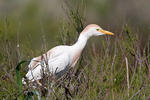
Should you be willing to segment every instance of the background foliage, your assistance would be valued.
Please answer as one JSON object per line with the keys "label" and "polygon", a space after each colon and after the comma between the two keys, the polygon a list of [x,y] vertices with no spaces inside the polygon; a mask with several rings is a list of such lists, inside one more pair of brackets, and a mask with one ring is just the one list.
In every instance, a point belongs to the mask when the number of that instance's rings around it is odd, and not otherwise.
{"label": "background foliage", "polygon": [[[29,100],[31,99],[35,100],[38,99],[46,100],[61,99],[71,99],[75,100],[79,99],[92,100],[133,100],[145,100],[149,98],[150,90],[149,80],[150,74],[150,35],[149,37],[150,29],[150,12],[149,14],[150,7],[149,5],[150,1],[134,0],[84,0],[38,0],[1,0],[0,3],[0,99],[7,100],[22,99],[22,97]],[[64,44],[71,45],[76,41],[80,33],[85,26],[92,23],[100,25],[103,28],[115,33],[115,37],[107,36],[95,37],[90,39],[77,65],[72,69],[65,76],[58,80],[55,80],[54,87],[55,92],[49,87],[52,79],[48,82],[42,81],[43,85],[49,89],[45,91],[41,86],[36,89],[26,86],[24,86],[21,91],[18,87],[16,73],[16,67],[18,63],[25,60],[29,61],[33,57],[40,55],[56,45]],[[20,65],[21,69],[20,72],[22,78],[26,73],[28,63]]]}

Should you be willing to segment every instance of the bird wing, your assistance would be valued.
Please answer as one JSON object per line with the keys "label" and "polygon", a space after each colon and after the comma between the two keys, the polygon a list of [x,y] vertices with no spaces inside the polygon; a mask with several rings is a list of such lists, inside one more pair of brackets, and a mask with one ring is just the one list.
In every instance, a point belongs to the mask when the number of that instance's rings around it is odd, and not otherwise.
{"label": "bird wing", "polygon": [[49,71],[52,73],[59,73],[61,71],[66,70],[66,68],[68,68],[70,64],[70,61],[68,53],[64,52],[64,53],[60,55],[49,60],[48,63]]}
{"label": "bird wing", "polygon": [[[58,73],[61,72],[60,75],[61,76],[67,69],[68,67],[69,69],[70,62],[68,52],[67,53],[68,48],[62,47],[55,47],[55,48],[50,50],[50,53],[48,50],[47,54],[48,64],[49,72],[53,73],[51,74],[55,74],[55,73],[59,75]],[[46,73],[46,69],[47,67],[44,61],[44,65],[43,63],[44,67],[42,65],[43,62],[36,62],[38,61],[36,60],[40,61],[40,60],[42,61],[41,56],[33,58],[29,65],[29,70],[27,74],[26,73],[26,77],[30,80],[34,81],[35,80],[41,79],[42,78],[42,74],[41,72],[43,67]]]}
{"label": "bird wing", "polygon": [[29,65],[28,66],[29,69],[32,70],[36,68],[38,66],[39,62],[44,61],[49,61],[51,59],[55,59],[64,53],[65,50],[63,49],[65,49],[69,46],[57,46],[51,49],[45,54],[44,54],[41,56],[36,57],[31,60]]}

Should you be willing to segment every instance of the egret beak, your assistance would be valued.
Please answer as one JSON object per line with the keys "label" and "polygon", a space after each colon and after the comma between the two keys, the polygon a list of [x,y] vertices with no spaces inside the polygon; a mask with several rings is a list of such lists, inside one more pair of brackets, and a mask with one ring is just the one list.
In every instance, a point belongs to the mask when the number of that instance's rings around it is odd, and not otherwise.
{"label": "egret beak", "polygon": [[114,33],[104,30],[99,30],[99,32],[101,32],[107,35],[114,35]]}

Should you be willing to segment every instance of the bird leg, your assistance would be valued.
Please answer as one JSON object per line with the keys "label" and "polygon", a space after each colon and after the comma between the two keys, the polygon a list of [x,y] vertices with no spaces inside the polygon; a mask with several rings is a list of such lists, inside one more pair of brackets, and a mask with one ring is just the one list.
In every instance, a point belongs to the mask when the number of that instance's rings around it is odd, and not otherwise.
{"label": "bird leg", "polygon": [[47,90],[47,88],[41,84],[42,83],[38,80],[36,80],[36,82],[38,85],[46,90]]}
{"label": "bird leg", "polygon": [[51,88],[53,92],[54,94],[55,92],[55,90],[53,86],[54,86],[53,80],[51,83]]}
{"label": "bird leg", "polygon": [[39,86],[43,86],[42,85],[39,80],[36,80],[36,82]]}

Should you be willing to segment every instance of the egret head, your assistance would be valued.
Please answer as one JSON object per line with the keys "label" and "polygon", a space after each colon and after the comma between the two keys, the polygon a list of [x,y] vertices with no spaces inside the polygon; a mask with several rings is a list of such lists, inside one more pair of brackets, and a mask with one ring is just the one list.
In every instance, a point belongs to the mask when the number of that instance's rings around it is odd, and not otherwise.
{"label": "egret head", "polygon": [[93,36],[106,35],[114,35],[114,33],[104,30],[99,26],[95,24],[91,24],[87,26],[86,27],[82,32],[84,34],[88,36],[89,37]]}

